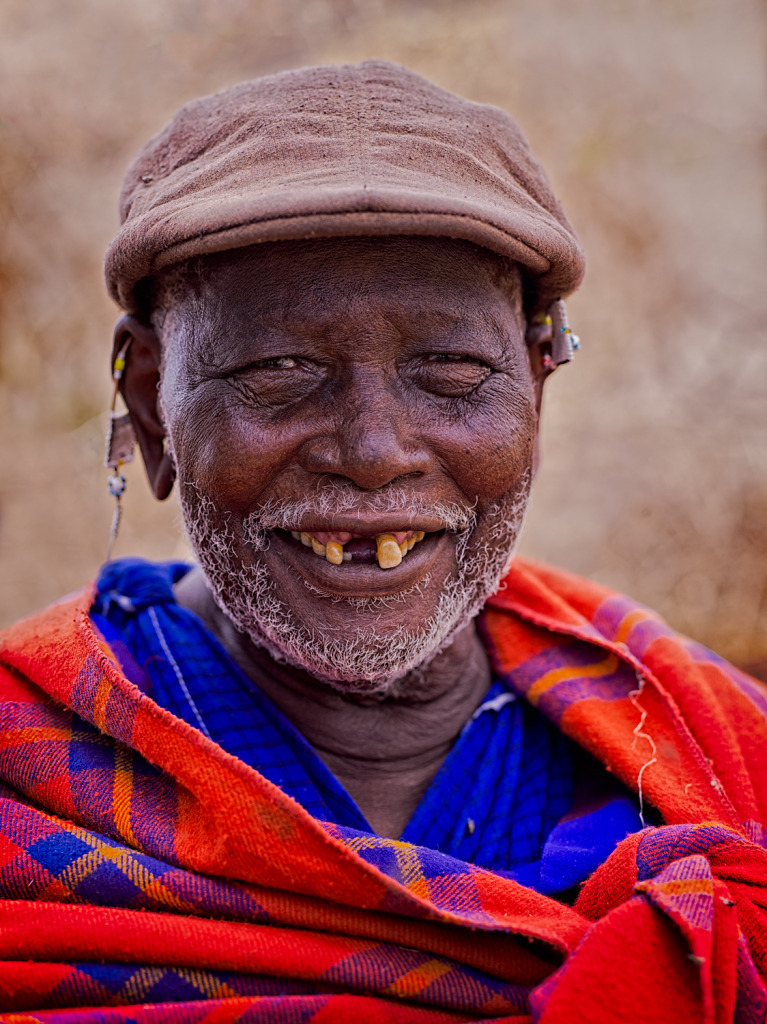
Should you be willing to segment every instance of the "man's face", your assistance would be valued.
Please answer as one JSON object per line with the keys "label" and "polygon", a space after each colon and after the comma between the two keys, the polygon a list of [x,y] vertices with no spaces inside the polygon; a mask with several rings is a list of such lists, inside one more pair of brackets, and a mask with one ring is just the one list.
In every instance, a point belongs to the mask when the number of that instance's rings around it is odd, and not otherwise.
{"label": "man's face", "polygon": [[186,527],[217,601],[240,630],[273,654],[346,691],[381,691],[444,648],[496,587],[517,536],[530,482],[536,424],[534,396],[519,310],[518,281],[501,274],[494,257],[467,243],[441,239],[385,238],[271,244],[205,259],[203,271],[170,307],[162,327],[164,361],[161,392],[164,416],[175,460]]}

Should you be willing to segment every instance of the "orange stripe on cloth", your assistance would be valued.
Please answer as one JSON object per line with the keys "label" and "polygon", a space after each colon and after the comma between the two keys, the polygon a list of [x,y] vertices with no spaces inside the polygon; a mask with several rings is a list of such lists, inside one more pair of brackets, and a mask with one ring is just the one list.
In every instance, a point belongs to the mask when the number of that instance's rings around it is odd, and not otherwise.
{"label": "orange stripe on cloth", "polygon": [[390,986],[384,990],[386,994],[406,999],[419,993],[425,988],[436,980],[450,973],[449,965],[435,961],[431,961],[408,972],[398,979]]}
{"label": "orange stripe on cloth", "polygon": [[627,643],[633,628],[643,622],[658,618],[647,609],[639,608],[631,611],[622,619],[617,628],[614,635],[614,642],[619,643]]}
{"label": "orange stripe on cloth", "polygon": [[620,663],[618,657],[612,653],[608,653],[607,656],[588,666],[566,666],[550,670],[533,683],[526,693],[527,699],[534,705],[538,702],[543,694],[559,683],[567,680],[585,678],[597,678],[612,674],[617,670]]}
{"label": "orange stripe on cloth", "polygon": [[65,726],[59,727],[51,725],[29,726],[14,729],[12,728],[0,733],[0,749],[10,748],[24,744],[47,743],[53,742],[58,743],[68,743],[72,737],[72,729]]}
{"label": "orange stripe on cloth", "polygon": [[713,892],[714,883],[712,877],[704,878],[671,879],[666,881],[659,881],[654,879],[637,883],[636,891],[647,891],[651,889],[669,896],[678,895],[703,895],[710,896]]}
{"label": "orange stripe on cloth", "polygon": [[130,817],[133,783],[133,753],[127,748],[119,744],[115,744],[115,765],[113,789],[113,811],[115,823],[124,841],[134,848],[138,846],[131,827]]}

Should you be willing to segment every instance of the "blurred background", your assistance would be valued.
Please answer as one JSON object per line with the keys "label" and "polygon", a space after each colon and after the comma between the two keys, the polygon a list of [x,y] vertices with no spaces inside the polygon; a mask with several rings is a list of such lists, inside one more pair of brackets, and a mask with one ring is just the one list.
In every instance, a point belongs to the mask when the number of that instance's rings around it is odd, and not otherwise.
{"label": "blurred background", "polygon": [[[106,552],[111,512],[103,466],[111,332],[117,313],[102,289],[101,259],[117,224],[117,197],[123,172],[140,146],[186,101],[245,78],[304,64],[384,57],[408,66],[459,94],[504,107],[518,119],[549,174],[590,258],[586,284],[570,304],[570,320],[584,342],[579,358],[550,381],[543,437],[543,460],[523,540],[523,552],[599,580],[657,608],[676,626],[743,666],[767,675],[767,289],[765,285],[767,7],[757,0],[286,0],[1,0],[0,22],[0,625],[70,592],[94,576]],[[183,558],[176,505],[152,501],[140,462],[132,464],[117,554]]]}

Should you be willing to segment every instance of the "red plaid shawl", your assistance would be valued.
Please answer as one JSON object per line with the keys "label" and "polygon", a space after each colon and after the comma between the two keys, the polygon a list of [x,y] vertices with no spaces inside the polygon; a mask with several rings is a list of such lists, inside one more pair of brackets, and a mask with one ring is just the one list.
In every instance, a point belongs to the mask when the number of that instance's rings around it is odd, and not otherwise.
{"label": "red plaid shawl", "polygon": [[136,1021],[437,1022],[480,1020],[560,1022],[764,1021],[767,1010],[767,860],[761,823],[767,820],[767,702],[757,684],[667,628],[652,612],[583,580],[519,560],[480,620],[495,671],[619,777],[659,811],[666,825],[629,836],[586,883],[575,909],[435,851],[374,837],[354,839],[318,822],[268,781],[144,696],[126,680],[88,622],[88,592],[4,633],[0,687],[0,1002],[1,1021]]}

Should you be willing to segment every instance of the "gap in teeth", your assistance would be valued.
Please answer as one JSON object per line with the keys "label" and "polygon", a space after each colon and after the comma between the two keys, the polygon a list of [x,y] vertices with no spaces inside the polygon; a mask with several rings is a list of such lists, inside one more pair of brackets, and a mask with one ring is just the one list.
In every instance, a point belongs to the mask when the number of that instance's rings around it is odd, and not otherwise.
{"label": "gap in teeth", "polygon": [[[291,530],[291,536],[305,546],[310,547],[316,555],[323,557],[332,564],[339,565],[352,560],[352,554],[344,551],[344,545],[356,535],[344,531],[334,532],[319,531],[315,534]],[[377,553],[377,560],[380,568],[385,569],[396,567],[413,547],[425,538],[425,532],[409,530],[378,534],[375,538]]]}

